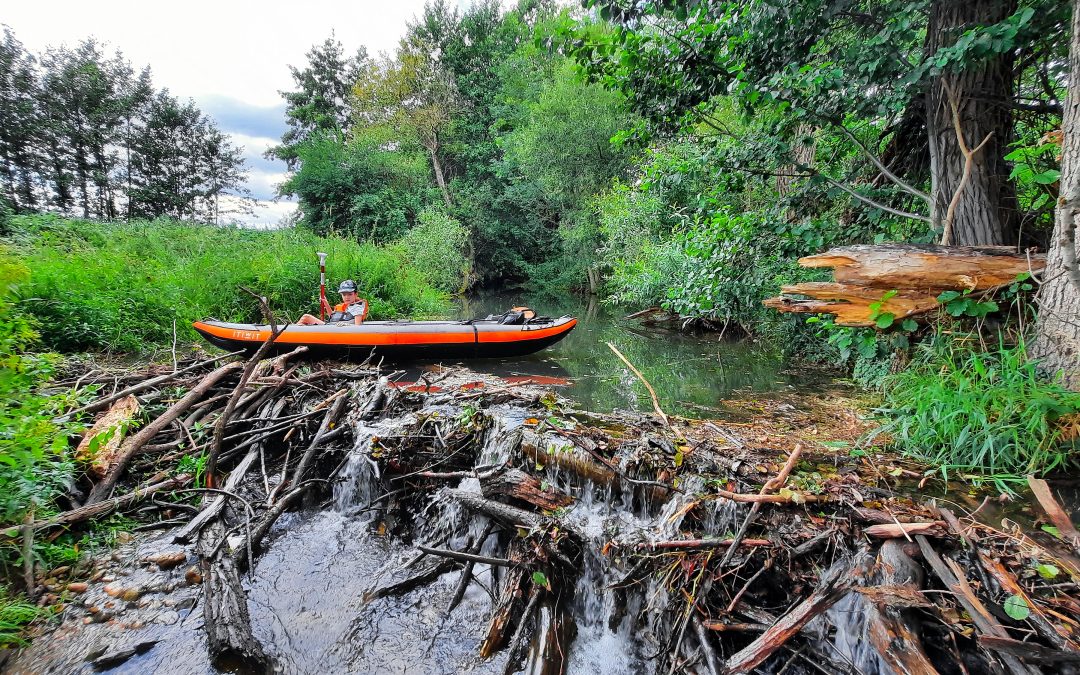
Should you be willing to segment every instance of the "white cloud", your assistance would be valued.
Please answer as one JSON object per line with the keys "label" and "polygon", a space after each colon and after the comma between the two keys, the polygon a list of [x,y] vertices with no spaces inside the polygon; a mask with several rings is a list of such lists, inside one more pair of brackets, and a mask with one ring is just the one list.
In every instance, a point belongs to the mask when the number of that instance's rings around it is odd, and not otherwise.
{"label": "white cloud", "polygon": [[0,22],[10,26],[18,39],[34,52],[42,52],[47,45],[74,44],[91,35],[121,51],[137,66],[151,65],[157,87],[167,87],[176,95],[199,99],[210,96],[230,97],[253,106],[272,107],[282,103],[278,91],[293,87],[288,65],[301,66],[306,63],[305,53],[315,44],[323,42],[333,31],[349,54],[364,44],[370,53],[393,50],[405,30],[407,21],[423,9],[424,0],[372,1],[309,0],[301,4],[274,0],[268,2],[192,0],[179,5],[131,0],[55,0],[51,2],[6,2]]}
{"label": "white cloud", "polygon": [[262,153],[276,142],[286,127],[280,91],[294,88],[288,65],[304,67],[308,50],[334,33],[349,56],[364,45],[370,54],[393,50],[406,29],[406,23],[423,10],[424,0],[400,0],[396,2],[309,0],[301,5],[274,0],[268,2],[191,0],[180,6],[134,0],[55,0],[51,2],[6,2],[0,19],[31,52],[41,55],[48,46],[75,45],[90,36],[108,44],[109,51],[118,50],[138,69],[150,65],[155,86],[182,98],[193,98],[244,151],[251,193],[258,199],[255,216],[238,216],[241,222],[252,225],[274,225],[295,211],[295,202],[271,201],[277,184],[286,178],[284,163],[262,158]]}
{"label": "white cloud", "polygon": [[[295,214],[297,207],[296,202],[284,200],[273,201],[267,200],[243,201],[231,196],[223,196],[218,203],[221,213],[220,222],[224,224],[235,222],[247,227],[266,228],[273,228],[291,224],[291,219]],[[253,209],[253,213],[245,213],[248,208]]]}

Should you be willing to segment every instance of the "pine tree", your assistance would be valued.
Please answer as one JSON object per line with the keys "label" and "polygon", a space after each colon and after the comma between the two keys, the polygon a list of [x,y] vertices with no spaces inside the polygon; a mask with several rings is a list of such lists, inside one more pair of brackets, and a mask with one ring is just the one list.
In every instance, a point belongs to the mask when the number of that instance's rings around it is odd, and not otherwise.
{"label": "pine tree", "polygon": [[295,169],[298,159],[298,147],[317,132],[328,132],[340,135],[347,126],[350,115],[350,92],[368,59],[366,50],[362,46],[352,58],[345,58],[343,45],[331,35],[320,45],[315,46],[307,53],[308,65],[302,69],[289,66],[297,90],[279,92],[287,102],[286,118],[290,128],[283,134],[281,144],[266,151],[266,158],[284,160],[290,169]]}
{"label": "pine tree", "polygon": [[0,44],[0,196],[7,198],[16,209],[26,210],[35,208],[38,200],[35,191],[35,186],[38,161],[35,133],[38,123],[36,100],[37,76],[33,58],[5,26],[3,40]]}

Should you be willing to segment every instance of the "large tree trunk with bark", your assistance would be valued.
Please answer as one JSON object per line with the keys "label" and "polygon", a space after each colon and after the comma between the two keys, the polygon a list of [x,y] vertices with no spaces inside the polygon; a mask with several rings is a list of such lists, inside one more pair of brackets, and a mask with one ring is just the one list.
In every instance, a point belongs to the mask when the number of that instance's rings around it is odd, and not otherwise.
{"label": "large tree trunk with bark", "polygon": [[[949,244],[965,246],[1011,244],[1018,228],[1014,186],[1009,179],[1009,170],[1003,157],[1012,136],[1012,118],[1010,103],[1014,97],[1016,85],[1013,75],[1013,55],[1008,53],[965,68],[959,72],[948,70],[932,80],[926,99],[932,186],[931,221],[938,230],[944,229],[951,204],[956,196]],[[1016,10],[1016,0],[933,0],[926,40],[927,58],[932,57],[939,49],[953,45],[965,31],[975,26],[1000,22]],[[957,104],[960,126],[967,148],[974,149],[987,139],[986,144],[974,155],[969,178],[964,182],[965,156],[958,138],[946,86],[951,87]]]}
{"label": "large tree trunk with bark", "polygon": [[1069,62],[1070,76],[1063,120],[1063,140],[1061,174],[1061,190],[1043,284],[1038,294],[1039,316],[1034,355],[1041,359],[1044,369],[1052,373],[1062,371],[1069,386],[1080,391],[1080,274],[1077,270],[1075,236],[1077,215],[1080,211],[1080,0],[1074,2]]}

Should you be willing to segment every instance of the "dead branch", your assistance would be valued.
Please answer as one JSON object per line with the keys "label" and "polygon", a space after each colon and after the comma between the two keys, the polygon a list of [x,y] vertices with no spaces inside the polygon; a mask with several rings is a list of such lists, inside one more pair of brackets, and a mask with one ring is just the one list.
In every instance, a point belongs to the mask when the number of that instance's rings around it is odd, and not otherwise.
{"label": "dead branch", "polygon": [[644,376],[610,341],[606,343],[610,349],[633,373],[643,384],[647,389],[650,395],[654,409],[665,425],[674,430],[669,419],[660,406],[658,397],[655,390]]}
{"label": "dead branch", "polygon": [[87,501],[87,506],[99,502],[108,497],[133,456],[146,444],[200,399],[220,380],[239,367],[240,362],[231,362],[220,367],[206,376],[200,383],[190,390],[187,394],[160,416],[124,442],[110,466],[104,478],[93,488]]}
{"label": "dead branch", "polygon": [[78,414],[94,412],[101,410],[118,400],[134,393],[166,383],[192,371],[197,370],[222,360],[241,354],[244,350],[238,350],[196,363],[181,370],[145,380],[137,384],[64,414],[59,420],[64,421],[71,419]]}
{"label": "dead branch", "polygon": [[837,601],[851,588],[855,574],[853,565],[836,564],[820,579],[817,590],[781,618],[748,646],[731,657],[726,665],[725,672],[731,675],[748,674],[784,645],[793,637],[812,619],[825,611]]}

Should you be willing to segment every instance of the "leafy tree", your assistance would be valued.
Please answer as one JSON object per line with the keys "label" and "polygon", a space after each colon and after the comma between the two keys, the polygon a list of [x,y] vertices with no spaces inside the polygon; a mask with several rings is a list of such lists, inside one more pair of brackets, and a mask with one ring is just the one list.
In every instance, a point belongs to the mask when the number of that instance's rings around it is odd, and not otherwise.
{"label": "leafy tree", "polygon": [[150,217],[167,216],[216,221],[219,215],[220,196],[229,192],[238,192],[246,178],[242,153],[191,101],[182,103],[163,89],[148,102],[145,122],[140,134],[133,140],[130,179],[129,210],[135,217]]}
{"label": "leafy tree", "polygon": [[320,45],[316,45],[307,53],[308,65],[302,69],[289,66],[297,90],[280,92],[287,104],[286,120],[290,128],[283,134],[281,144],[268,150],[265,156],[283,160],[293,170],[299,161],[299,147],[315,133],[335,133],[339,135],[347,128],[351,111],[349,103],[351,89],[368,61],[366,49],[361,47],[353,57],[346,59],[343,45],[331,35]]}
{"label": "leafy tree", "polygon": [[391,126],[404,140],[418,142],[428,153],[439,190],[447,207],[453,204],[447,184],[448,180],[441,157],[444,142],[451,122],[464,105],[453,79],[434,55],[434,45],[418,36],[408,36],[400,42],[395,60],[385,59],[368,67],[354,88],[357,105],[356,118],[359,124],[353,133],[362,133],[364,126],[371,124]]}
{"label": "leafy tree", "polygon": [[22,209],[33,209],[38,201],[35,192],[35,176],[38,170],[39,155],[36,140],[36,127],[40,123],[36,104],[38,81],[33,57],[27,52],[9,29],[5,27],[3,40],[0,44],[0,191],[14,207]]}
{"label": "leafy tree", "polygon": [[623,173],[630,157],[628,146],[616,146],[611,143],[612,136],[633,124],[622,95],[593,84],[583,84],[576,78],[572,63],[562,62],[555,71],[552,80],[544,83],[536,101],[526,104],[521,125],[501,138],[508,159],[520,173],[539,182],[551,204],[565,211],[573,210],[586,203],[591,196],[608,186],[613,178]]}
{"label": "leafy tree", "polygon": [[299,168],[280,188],[281,193],[299,196],[302,225],[321,235],[335,233],[378,242],[393,240],[404,234],[415,215],[430,201],[427,160],[418,148],[410,149],[394,144],[394,131],[386,127],[370,126],[345,144],[332,134],[313,136],[298,147]]}
{"label": "leafy tree", "polygon": [[[1061,3],[1039,0],[1019,4],[1001,0],[956,3],[945,0],[852,2],[756,0],[751,2],[691,3],[677,1],[641,4],[602,0],[589,3],[620,26],[615,32],[602,36],[586,27],[568,31],[569,47],[598,81],[624,90],[636,108],[661,129],[705,125],[722,134],[724,124],[710,114],[710,106],[719,96],[734,95],[750,109],[783,105],[791,118],[843,133],[880,175],[906,197],[884,204],[852,188],[850,179],[811,169],[802,173],[844,190],[860,201],[932,223],[940,232],[949,228],[955,243],[998,243],[1015,238],[1015,209],[1003,157],[1011,135],[1011,110],[1019,105],[1017,82],[1046,76],[1060,47]],[[972,150],[986,138],[964,186],[959,185],[965,162],[952,122],[952,110],[943,92],[953,90],[961,133]],[[905,164],[898,159],[908,155],[924,156],[929,166]],[[1025,51],[1022,63],[1013,62],[1018,45],[1037,45]],[[891,167],[878,157],[891,146]],[[860,126],[876,130],[867,143]],[[930,151],[918,153],[920,134]]]}

